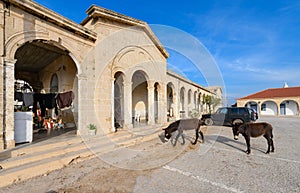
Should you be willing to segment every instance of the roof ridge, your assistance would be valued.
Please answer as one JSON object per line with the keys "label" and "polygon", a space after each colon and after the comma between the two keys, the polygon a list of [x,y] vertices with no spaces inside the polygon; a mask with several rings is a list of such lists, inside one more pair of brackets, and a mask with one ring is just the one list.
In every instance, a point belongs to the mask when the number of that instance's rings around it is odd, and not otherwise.
{"label": "roof ridge", "polygon": [[270,88],[254,93],[237,99],[237,100],[242,99],[260,98],[270,98],[285,97],[289,97],[300,96],[300,86],[294,86],[296,87],[278,88]]}
{"label": "roof ridge", "polygon": [[250,94],[246,96],[239,98],[237,99],[242,99],[247,98],[253,95],[264,92],[265,91],[270,90],[270,88],[267,89],[253,93],[254,94]]}

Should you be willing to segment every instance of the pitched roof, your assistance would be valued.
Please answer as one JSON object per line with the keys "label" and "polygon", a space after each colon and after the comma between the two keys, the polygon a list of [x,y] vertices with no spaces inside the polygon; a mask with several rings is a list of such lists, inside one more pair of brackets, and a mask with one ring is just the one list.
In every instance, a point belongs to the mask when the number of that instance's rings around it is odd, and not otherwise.
{"label": "pitched roof", "polygon": [[29,13],[38,17],[43,20],[44,20],[69,31],[71,31],[78,35],[86,38],[94,42],[97,38],[97,34],[91,30],[81,25],[76,23],[65,17],[39,4],[34,1],[28,1],[30,0],[24,1],[16,0],[12,0],[8,2],[6,2],[12,4],[17,7]]}
{"label": "pitched roof", "polygon": [[263,98],[272,98],[289,97],[300,97],[300,87],[289,87],[285,88],[276,88],[268,89],[249,95],[238,99],[246,99]]}
{"label": "pitched roof", "polygon": [[99,6],[93,5],[85,12],[88,14],[88,17],[81,22],[81,26],[82,24],[83,26],[90,20],[98,17],[107,19],[122,23],[127,24],[131,26],[139,27],[143,29],[151,40],[152,40],[155,45],[165,58],[169,58],[169,54],[157,37],[156,37],[154,33],[150,27],[146,22],[127,16],[104,8]]}

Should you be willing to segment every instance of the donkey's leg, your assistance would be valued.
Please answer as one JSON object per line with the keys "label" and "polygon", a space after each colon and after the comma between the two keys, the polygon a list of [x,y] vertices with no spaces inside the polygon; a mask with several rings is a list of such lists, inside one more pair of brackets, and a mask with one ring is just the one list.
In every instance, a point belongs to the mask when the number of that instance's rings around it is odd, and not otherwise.
{"label": "donkey's leg", "polygon": [[181,134],[182,139],[182,143],[180,144],[184,145],[185,143],[185,137],[183,133],[183,130]]}
{"label": "donkey's leg", "polygon": [[199,137],[199,131],[198,133],[199,129],[198,127],[195,131],[196,133],[196,138],[194,142],[191,143],[194,145],[196,144]]}
{"label": "donkey's leg", "polygon": [[274,149],[273,136],[272,131],[271,129],[271,134],[270,138],[271,142],[271,152],[274,152],[275,147]]}
{"label": "donkey's leg", "polygon": [[275,148],[274,147],[273,139],[271,138],[270,137],[271,143],[271,152],[274,152]]}
{"label": "donkey's leg", "polygon": [[250,146],[250,136],[244,135],[245,140],[247,145],[247,148],[246,153],[249,154],[251,153]]}
{"label": "donkey's leg", "polygon": [[175,139],[175,142],[173,146],[176,146],[176,144],[180,135],[182,135],[182,131],[183,132],[181,128],[182,127],[178,127],[178,133]]}
{"label": "donkey's leg", "polygon": [[202,131],[200,130],[199,132],[201,136],[202,140],[203,144],[204,142],[204,136]]}
{"label": "donkey's leg", "polygon": [[271,141],[271,137],[268,135],[264,135],[264,136],[266,139],[268,144],[268,148],[266,154],[269,154],[270,150],[270,147],[272,142]]}

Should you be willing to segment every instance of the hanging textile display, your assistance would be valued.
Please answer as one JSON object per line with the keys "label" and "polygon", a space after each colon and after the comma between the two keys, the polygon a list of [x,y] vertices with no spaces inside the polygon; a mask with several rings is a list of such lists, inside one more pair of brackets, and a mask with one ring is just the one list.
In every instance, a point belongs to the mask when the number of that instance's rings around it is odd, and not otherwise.
{"label": "hanging textile display", "polygon": [[67,91],[69,92],[59,93],[57,94],[56,99],[58,106],[61,109],[66,107],[70,107],[72,104],[74,98],[74,94],[73,91]]}

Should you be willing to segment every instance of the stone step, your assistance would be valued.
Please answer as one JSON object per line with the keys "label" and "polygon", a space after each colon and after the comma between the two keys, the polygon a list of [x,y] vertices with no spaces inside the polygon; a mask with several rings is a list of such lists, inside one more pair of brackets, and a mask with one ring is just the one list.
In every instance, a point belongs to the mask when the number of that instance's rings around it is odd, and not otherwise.
{"label": "stone step", "polygon": [[87,159],[93,155],[88,149],[84,149],[84,150],[74,152],[45,159],[39,161],[33,162],[3,171],[3,173],[1,170],[0,183],[0,187],[8,186],[8,185],[28,179],[41,175],[46,174],[52,171],[63,168],[64,167],[71,163],[72,163],[73,160],[82,161]]}
{"label": "stone step", "polygon": [[97,135],[93,136],[79,136],[73,135],[57,136],[41,142],[33,144],[27,144],[10,150],[11,157],[0,162],[1,169],[0,172],[0,187],[2,187],[41,175],[45,175],[50,172],[64,167],[74,162],[78,162],[95,157],[95,155],[105,153],[116,150],[117,148],[136,144],[141,142],[150,140],[157,136],[157,134],[142,136],[138,136],[127,131],[117,131],[119,132],[101,136]]}
{"label": "stone step", "polygon": [[70,146],[66,146],[63,148],[52,148],[50,149],[49,147],[45,150],[32,153],[32,152],[21,157],[13,157],[18,159],[13,159],[13,158],[8,161],[3,161],[1,164],[1,165],[4,169],[8,169],[17,167],[23,165],[33,162],[35,162],[57,156],[57,155],[61,155],[75,151],[86,149],[86,146],[80,143]]}

